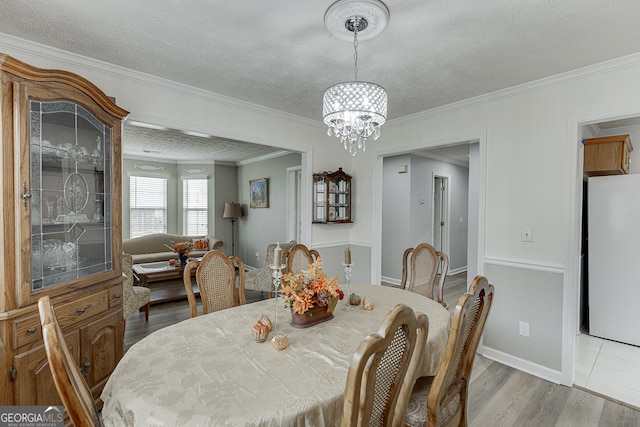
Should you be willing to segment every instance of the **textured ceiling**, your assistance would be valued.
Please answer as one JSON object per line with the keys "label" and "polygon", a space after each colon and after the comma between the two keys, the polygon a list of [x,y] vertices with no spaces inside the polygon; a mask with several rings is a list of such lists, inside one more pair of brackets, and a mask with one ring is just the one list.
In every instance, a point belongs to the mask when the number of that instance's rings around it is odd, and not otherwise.
{"label": "textured ceiling", "polygon": [[283,152],[279,148],[221,138],[209,138],[187,135],[180,131],[170,129],[166,130],[157,130],[140,127],[125,123],[123,131],[123,151],[126,156],[135,156],[165,160],[184,161],[210,161],[235,163],[263,157],[278,152]]}
{"label": "textured ceiling", "polygon": [[[160,0],[73,2],[66,0],[15,0],[3,2],[0,23],[1,32],[179,82],[241,100],[321,121],[321,96],[327,87],[338,82],[353,79],[353,45],[330,35],[324,25],[324,13],[333,1],[272,0],[268,1],[191,0],[184,2]],[[638,52],[640,36],[640,0],[456,0],[406,0],[389,2],[390,20],[385,30],[375,38],[360,42],[358,78],[383,85],[389,93],[389,119],[399,118],[432,108],[614,58]]]}

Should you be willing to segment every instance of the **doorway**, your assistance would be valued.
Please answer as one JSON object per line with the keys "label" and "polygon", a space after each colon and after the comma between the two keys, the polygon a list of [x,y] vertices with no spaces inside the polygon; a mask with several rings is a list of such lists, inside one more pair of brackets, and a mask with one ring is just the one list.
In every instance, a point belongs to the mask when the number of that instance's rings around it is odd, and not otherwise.
{"label": "doorway", "polygon": [[434,174],[433,183],[433,221],[432,225],[433,229],[433,239],[432,243],[435,249],[449,254],[449,224],[450,220],[449,215],[449,177],[440,175]]}
{"label": "doorway", "polygon": [[301,242],[302,229],[301,208],[301,199],[300,194],[302,186],[302,167],[300,166],[287,168],[287,241],[296,240],[294,241]]}
{"label": "doorway", "polygon": [[[640,406],[640,371],[634,367],[640,355],[640,347],[625,344],[589,335],[589,320],[588,281],[589,243],[587,232],[588,214],[587,193],[588,181],[583,180],[583,156],[582,145],[578,144],[576,160],[577,168],[575,188],[576,196],[575,226],[573,232],[578,243],[572,251],[574,258],[573,266],[570,271],[575,272],[571,281],[574,296],[573,300],[574,314],[570,331],[574,333],[573,354],[567,352],[566,358],[572,357],[573,362],[570,381],[565,384],[582,388],[636,406]],[[624,134],[631,134],[631,140],[640,141],[640,120],[636,117],[599,117],[575,118],[576,141],[581,141],[586,138]],[[640,166],[631,167],[630,174],[640,174]],[[615,250],[614,244],[611,250]]]}
{"label": "doorway", "polygon": [[[442,243],[437,245],[449,252],[449,274],[455,274],[466,271],[471,278],[480,273],[481,267],[480,263],[483,238],[482,217],[484,201],[484,138],[459,140],[436,146],[415,148],[410,151],[390,151],[377,155],[375,176],[380,177],[374,187],[376,201],[374,219],[374,238],[371,263],[373,283],[386,283],[399,286],[402,273],[402,253],[407,248],[422,242],[434,243],[434,205],[438,203],[436,225],[443,221],[445,226],[454,225],[453,229],[447,228],[444,232],[436,231],[444,237],[435,239]],[[444,198],[435,199],[436,176],[445,189]],[[456,217],[455,224],[451,222],[450,217]]]}

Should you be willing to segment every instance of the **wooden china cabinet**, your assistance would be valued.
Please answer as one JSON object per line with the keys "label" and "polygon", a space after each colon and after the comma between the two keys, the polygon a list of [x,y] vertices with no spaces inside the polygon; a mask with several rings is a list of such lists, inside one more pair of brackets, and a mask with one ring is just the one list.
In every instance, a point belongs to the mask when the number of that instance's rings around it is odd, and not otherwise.
{"label": "wooden china cabinet", "polygon": [[339,168],[339,170],[334,172],[325,172],[313,174],[313,223],[352,223],[352,177]]}
{"label": "wooden china cabinet", "polygon": [[43,344],[37,301],[44,295],[50,295],[66,340],[97,401],[104,385],[123,353],[122,288],[121,254],[122,250],[121,221],[121,123],[128,113],[119,107],[98,88],[80,76],[64,71],[36,68],[0,53],[1,114],[0,177],[2,192],[0,239],[2,279],[0,297],[0,405],[48,405],[61,404],[52,380]]}

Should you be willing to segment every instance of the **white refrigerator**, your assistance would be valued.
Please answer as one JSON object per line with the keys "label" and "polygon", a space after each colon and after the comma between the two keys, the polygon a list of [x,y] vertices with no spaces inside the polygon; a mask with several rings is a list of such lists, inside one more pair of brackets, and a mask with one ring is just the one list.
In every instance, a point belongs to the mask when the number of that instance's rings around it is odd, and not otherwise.
{"label": "white refrigerator", "polygon": [[640,174],[593,177],[588,178],[588,260],[589,334],[595,336],[630,344],[640,346]]}

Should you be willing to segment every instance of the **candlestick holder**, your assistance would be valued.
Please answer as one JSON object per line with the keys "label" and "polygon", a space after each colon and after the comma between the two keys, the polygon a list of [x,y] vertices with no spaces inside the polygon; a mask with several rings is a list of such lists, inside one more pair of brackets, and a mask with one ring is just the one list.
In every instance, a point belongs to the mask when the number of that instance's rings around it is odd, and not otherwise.
{"label": "candlestick holder", "polygon": [[342,308],[343,311],[353,311],[354,309],[350,302],[350,298],[351,294],[350,290],[350,286],[352,267],[355,263],[351,263],[347,264],[342,261],[343,268],[344,266],[345,279],[347,283],[347,295],[345,299],[346,303]]}
{"label": "candlestick holder", "polygon": [[283,263],[279,265],[271,265],[273,282],[274,288],[275,310],[275,314],[273,326],[274,335],[277,330],[278,296],[281,282],[282,272],[285,266]]}

